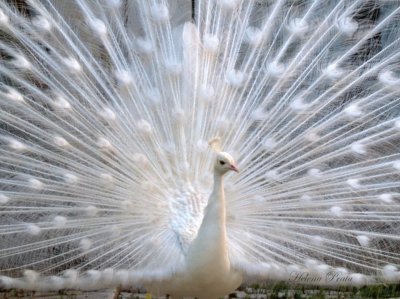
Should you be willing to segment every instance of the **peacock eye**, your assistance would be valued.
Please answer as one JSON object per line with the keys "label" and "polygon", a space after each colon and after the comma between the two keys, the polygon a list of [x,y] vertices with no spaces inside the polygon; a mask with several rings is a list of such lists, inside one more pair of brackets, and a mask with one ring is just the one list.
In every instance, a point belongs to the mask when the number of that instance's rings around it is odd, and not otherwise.
{"label": "peacock eye", "polygon": [[225,162],[221,160],[219,161],[220,165],[224,165],[225,163]]}

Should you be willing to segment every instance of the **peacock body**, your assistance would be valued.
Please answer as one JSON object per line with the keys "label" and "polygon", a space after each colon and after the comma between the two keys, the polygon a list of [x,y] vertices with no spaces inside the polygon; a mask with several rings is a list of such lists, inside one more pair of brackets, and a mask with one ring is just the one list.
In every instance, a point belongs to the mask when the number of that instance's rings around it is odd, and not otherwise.
{"label": "peacock body", "polygon": [[[100,288],[119,285],[146,286],[155,293],[212,298],[231,292],[244,280],[251,279],[358,285],[400,281],[400,182],[400,64],[399,3],[395,1],[359,0],[312,1],[308,0],[169,0],[134,1],[116,0],[71,1],[28,0],[0,2],[0,287],[29,289]],[[240,173],[224,172],[236,169],[232,156],[237,161]],[[307,282],[303,273],[320,279]]]}

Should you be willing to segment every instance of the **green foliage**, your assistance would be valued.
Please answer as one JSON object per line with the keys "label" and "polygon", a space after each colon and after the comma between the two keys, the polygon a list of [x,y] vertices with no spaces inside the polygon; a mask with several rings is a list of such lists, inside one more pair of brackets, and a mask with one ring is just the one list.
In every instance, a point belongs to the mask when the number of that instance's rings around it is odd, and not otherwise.
{"label": "green foliage", "polygon": [[360,298],[388,298],[399,297],[400,295],[400,284],[394,284],[392,285],[380,285],[364,287],[360,289],[358,293],[359,293]]}
{"label": "green foliage", "polygon": [[[365,286],[360,288],[350,287],[345,287],[332,289],[321,287],[309,287],[302,285],[292,285],[281,282],[282,283],[255,285],[251,286],[251,292],[243,299],[249,299],[251,294],[265,294],[267,299],[353,299],[377,299],[400,298],[400,284]],[[26,298],[42,298],[40,293],[13,289],[5,291],[6,290],[0,291],[0,298],[3,299]],[[66,290],[62,290],[52,295],[53,296],[57,294],[59,299],[75,299],[85,294],[85,292]],[[135,293],[124,292],[124,297],[120,293],[120,298],[139,299],[140,297]],[[229,298],[237,298],[236,294],[230,294]],[[44,294],[45,295],[50,295],[52,293]]]}
{"label": "green foliage", "polygon": [[314,287],[302,285],[293,285],[282,282],[278,283],[268,283],[264,285],[254,285],[251,287],[255,293],[262,294],[266,294],[267,299],[323,299],[327,298],[332,299],[371,299],[400,298],[400,284],[367,286],[361,288],[353,287],[330,288],[324,287]]}

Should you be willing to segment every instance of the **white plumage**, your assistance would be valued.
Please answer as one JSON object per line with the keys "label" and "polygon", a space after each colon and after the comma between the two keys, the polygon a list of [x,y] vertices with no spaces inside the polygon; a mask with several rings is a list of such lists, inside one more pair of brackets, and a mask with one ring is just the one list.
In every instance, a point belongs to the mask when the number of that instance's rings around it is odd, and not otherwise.
{"label": "white plumage", "polygon": [[228,250],[226,226],[226,218],[224,186],[223,178],[226,173],[231,170],[238,172],[238,170],[232,157],[228,153],[220,152],[217,156],[214,167],[214,185],[206,207],[204,211],[204,216],[200,226],[195,230],[189,232],[193,239],[189,241],[188,249],[184,251],[185,258],[180,268],[170,277],[149,285],[148,288],[152,293],[161,295],[168,294],[178,298],[190,296],[198,298],[218,298],[230,293],[240,285],[243,279],[241,271],[232,267],[229,259]]}
{"label": "white plumage", "polygon": [[[155,293],[213,298],[232,292],[244,279],[295,280],[302,273],[321,278],[320,284],[362,284],[400,281],[400,243],[399,172],[400,168],[399,25],[400,6],[396,1],[226,0],[172,0],[130,1],[118,0],[68,1],[26,0],[18,5],[0,2],[0,287],[32,289],[92,289],[116,286],[146,286]],[[222,156],[227,166],[238,162],[241,173],[226,174],[223,185],[218,162]],[[221,147],[216,155],[209,149],[208,140],[220,137]]]}

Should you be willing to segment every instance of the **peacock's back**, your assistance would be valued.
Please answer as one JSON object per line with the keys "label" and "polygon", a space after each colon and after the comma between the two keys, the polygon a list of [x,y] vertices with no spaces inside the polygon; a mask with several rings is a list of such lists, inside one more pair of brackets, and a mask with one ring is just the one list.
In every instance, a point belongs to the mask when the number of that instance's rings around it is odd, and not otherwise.
{"label": "peacock's back", "polygon": [[[123,0],[73,1],[28,0],[0,2],[0,270],[0,286],[28,288],[95,288],[99,286],[161,280],[177,271],[184,260],[187,247],[196,235],[212,184],[212,161],[207,141],[218,135],[223,141],[225,150],[234,155],[242,172],[226,179],[228,245],[231,264],[249,276],[291,280],[304,271],[323,278],[330,271],[350,278],[346,283],[359,284],[384,280],[399,281],[400,247],[400,170],[399,27],[400,5],[395,1],[355,0],[319,1],[265,0],[127,1]],[[321,283],[345,283],[325,280]]]}

